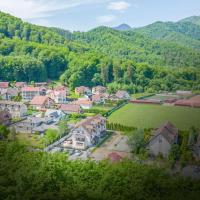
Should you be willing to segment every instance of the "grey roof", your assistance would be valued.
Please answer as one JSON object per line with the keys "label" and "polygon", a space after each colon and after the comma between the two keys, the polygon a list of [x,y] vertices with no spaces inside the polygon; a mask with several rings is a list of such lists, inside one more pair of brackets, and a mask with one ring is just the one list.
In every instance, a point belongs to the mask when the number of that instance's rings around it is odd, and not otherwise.
{"label": "grey roof", "polygon": [[178,130],[172,123],[168,122],[166,123],[157,129],[155,130],[154,135],[151,139],[150,141],[151,141],[158,136],[161,135],[171,144],[173,144],[175,139],[176,138],[178,134]]}

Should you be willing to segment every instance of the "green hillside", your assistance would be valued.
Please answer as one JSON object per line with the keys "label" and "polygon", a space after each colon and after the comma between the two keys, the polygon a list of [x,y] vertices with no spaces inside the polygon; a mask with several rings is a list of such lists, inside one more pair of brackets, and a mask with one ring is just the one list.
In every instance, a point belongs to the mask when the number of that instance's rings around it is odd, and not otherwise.
{"label": "green hillside", "polygon": [[181,21],[176,23],[168,22],[157,22],[147,26],[140,28],[134,30],[137,32],[143,34],[153,39],[164,40],[177,43],[177,44],[186,46],[190,48],[198,49],[199,51],[200,47],[200,26],[189,21]]}
{"label": "green hillside", "polygon": [[[0,80],[17,81],[31,81],[60,80],[68,85],[72,88],[82,85],[91,86],[102,84],[108,86],[110,92],[120,89],[125,89],[130,91],[131,93],[147,91],[151,92],[161,90],[192,89],[197,91],[200,87],[200,74],[199,70],[200,64],[199,38],[197,24],[195,29],[191,28],[188,22],[183,24],[185,27],[189,26],[188,30],[183,33],[184,26],[180,28],[179,32],[186,35],[181,39],[185,42],[175,41],[171,39],[168,41],[162,38],[156,39],[136,30],[123,31],[119,31],[106,27],[99,27],[87,32],[76,32],[72,33],[58,28],[47,28],[26,23],[19,19],[4,13],[0,12]],[[184,44],[186,43],[193,44],[194,47]],[[186,37],[189,38],[187,43]],[[194,39],[194,42],[189,42]]]}
{"label": "green hillside", "polygon": [[190,22],[194,24],[200,25],[200,16],[193,16],[180,20],[180,22]]}

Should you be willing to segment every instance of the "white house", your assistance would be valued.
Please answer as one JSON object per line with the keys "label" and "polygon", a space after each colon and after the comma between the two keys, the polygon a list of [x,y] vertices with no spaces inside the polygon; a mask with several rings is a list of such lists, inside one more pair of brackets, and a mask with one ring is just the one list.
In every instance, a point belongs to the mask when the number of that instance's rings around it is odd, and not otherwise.
{"label": "white house", "polygon": [[22,99],[24,101],[30,101],[36,96],[45,96],[46,94],[46,88],[42,87],[35,87],[29,86],[31,87],[26,86],[28,87],[24,87],[21,89]]}
{"label": "white house", "polygon": [[172,123],[168,122],[162,126],[155,130],[152,137],[149,142],[147,147],[151,155],[156,156],[160,154],[161,154],[166,158],[168,157],[170,150],[173,144],[177,144],[178,140],[178,130]]}
{"label": "white house", "polygon": [[92,146],[98,143],[99,139],[100,138],[105,134],[106,130],[106,118],[105,118],[100,115],[96,115],[98,116],[90,117],[89,117],[83,120],[75,126],[75,127],[70,133],[72,136],[63,143],[64,148],[65,147],[70,147],[76,149],[82,149],[82,150]]}
{"label": "white house", "polygon": [[54,100],[56,104],[61,104],[66,103],[66,97],[67,93],[66,89],[62,88],[62,89],[53,90],[47,91],[47,95],[52,99]]}

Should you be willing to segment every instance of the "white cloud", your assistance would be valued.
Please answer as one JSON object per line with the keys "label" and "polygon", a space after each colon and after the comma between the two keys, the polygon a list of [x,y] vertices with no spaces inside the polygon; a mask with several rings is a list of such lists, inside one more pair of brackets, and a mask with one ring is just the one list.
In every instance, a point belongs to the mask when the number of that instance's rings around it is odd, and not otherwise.
{"label": "white cloud", "polygon": [[108,1],[106,0],[17,0],[17,4],[15,0],[0,0],[0,9],[1,11],[9,13],[20,18],[25,19],[41,18],[51,16],[53,12],[74,7],[86,4],[90,4],[99,3],[103,1]]}
{"label": "white cloud", "polygon": [[98,23],[102,24],[105,23],[109,23],[115,20],[116,18],[116,16],[114,15],[105,15],[97,17],[97,19]]}
{"label": "white cloud", "polygon": [[125,1],[114,1],[116,2],[111,2],[109,3],[107,8],[110,10],[124,11],[124,10],[128,9],[131,5],[131,4]]}

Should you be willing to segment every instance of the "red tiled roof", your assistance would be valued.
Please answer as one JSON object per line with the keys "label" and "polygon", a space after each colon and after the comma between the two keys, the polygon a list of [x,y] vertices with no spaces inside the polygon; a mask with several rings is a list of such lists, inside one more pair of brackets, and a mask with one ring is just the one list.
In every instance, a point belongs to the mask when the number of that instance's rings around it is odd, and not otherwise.
{"label": "red tiled roof", "polygon": [[85,99],[78,99],[78,100],[73,102],[73,104],[80,105],[92,105],[92,101]]}
{"label": "red tiled roof", "polygon": [[62,111],[75,112],[79,113],[81,110],[80,105],[72,104],[62,104],[60,108]]}
{"label": "red tiled roof", "polygon": [[20,90],[23,92],[35,92],[40,91],[43,89],[39,87],[27,86],[25,87],[24,87]]}
{"label": "red tiled roof", "polygon": [[0,88],[8,88],[9,86],[9,82],[0,82]]}
{"label": "red tiled roof", "polygon": [[45,104],[45,102],[50,98],[46,96],[36,96],[31,100],[30,104],[33,105],[41,105]]}

